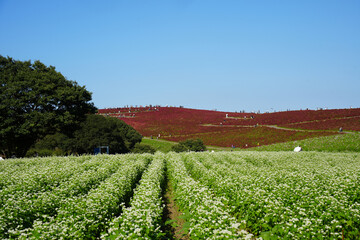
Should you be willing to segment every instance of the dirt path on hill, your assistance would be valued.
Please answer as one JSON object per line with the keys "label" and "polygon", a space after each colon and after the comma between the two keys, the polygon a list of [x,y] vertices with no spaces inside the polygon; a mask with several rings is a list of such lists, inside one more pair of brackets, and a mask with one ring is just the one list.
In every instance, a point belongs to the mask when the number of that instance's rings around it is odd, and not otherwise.
{"label": "dirt path on hill", "polygon": [[309,132],[317,132],[322,131],[335,132],[337,131],[327,130],[316,130],[298,129],[292,128],[280,127],[276,125],[255,125],[257,126],[253,125],[218,125],[207,124],[201,126],[218,127],[222,127],[247,128],[264,127],[272,128],[281,130],[292,131]]}
{"label": "dirt path on hill", "polygon": [[336,132],[338,131],[328,130],[318,130],[302,129],[296,129],[292,128],[280,127],[276,125],[261,125],[261,126],[270,128],[282,130],[289,131],[306,132]]}
{"label": "dirt path on hill", "polygon": [[209,127],[231,127],[246,128],[252,128],[255,126],[253,125],[223,125],[207,124],[200,124],[200,126]]}
{"label": "dirt path on hill", "polygon": [[[309,132],[317,132],[321,131],[328,132],[337,132],[339,131],[331,130],[319,130],[303,129],[293,128],[281,127],[277,125],[263,125],[261,124],[256,126],[254,125],[221,125],[207,124],[203,124],[200,126],[211,127],[233,127],[244,128],[263,127],[273,128],[276,129],[290,131]],[[292,123],[286,124],[288,125],[292,125],[308,123],[319,122],[324,122],[332,120],[351,119],[356,118],[360,118],[360,116],[352,116],[350,117],[333,118],[327,119],[317,120],[307,121]],[[355,132],[346,131],[341,132],[344,133],[353,133]]]}
{"label": "dirt path on hill", "polygon": [[[317,130],[301,129],[296,129],[290,128],[280,127],[276,125],[260,125],[262,126],[276,129],[290,131],[307,132],[324,132],[339,133],[339,131],[331,130]],[[340,133],[352,134],[355,132],[343,131]]]}
{"label": "dirt path on hill", "polygon": [[288,125],[292,125],[301,124],[308,123],[319,122],[323,122],[333,120],[351,119],[356,118],[360,118],[360,116],[351,116],[349,117],[332,118],[327,119],[315,120],[308,121],[298,122],[285,124]]}
{"label": "dirt path on hill", "polygon": [[[182,134],[172,135],[171,137],[165,136],[162,137],[163,139],[177,137],[187,137],[194,136],[205,135],[217,133],[223,133],[223,131],[214,131],[210,132],[202,132],[198,133]],[[164,140],[167,141],[171,141],[169,140]]]}
{"label": "dirt path on hill", "polygon": [[[339,131],[331,130],[318,130],[304,129],[290,128],[282,127],[275,125],[257,125],[256,127],[264,127],[276,129],[281,130],[289,131],[306,132],[329,132],[336,133]],[[255,128],[255,126],[256,125],[250,125],[252,126],[246,125],[219,125],[205,124],[201,126],[218,127],[229,127],[248,128]],[[353,133],[355,132],[344,131],[342,133]]]}

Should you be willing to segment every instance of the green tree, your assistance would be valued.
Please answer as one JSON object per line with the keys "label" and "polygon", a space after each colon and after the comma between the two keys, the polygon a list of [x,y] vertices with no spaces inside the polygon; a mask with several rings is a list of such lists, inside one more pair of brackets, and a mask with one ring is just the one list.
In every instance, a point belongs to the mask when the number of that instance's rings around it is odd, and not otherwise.
{"label": "green tree", "polygon": [[91,101],[91,93],[86,90],[84,86],[79,86],[76,82],[68,80],[52,66],[48,67],[39,61],[32,63],[29,61],[18,61],[8,57],[6,58],[0,55],[0,150],[8,156],[15,155],[19,157],[24,156],[27,151],[37,140],[42,138],[49,134],[60,132],[70,135],[77,129],[80,123],[84,121],[86,113],[94,113],[96,109]]}
{"label": "green tree", "polygon": [[73,150],[80,154],[85,153],[93,153],[94,149],[99,146],[109,146],[110,154],[119,153],[126,153],[131,151],[135,144],[141,142],[142,137],[135,129],[128,125],[120,119],[110,117],[106,117],[99,115],[88,115],[85,121],[81,125],[79,130],[75,131],[74,135],[73,146]]}

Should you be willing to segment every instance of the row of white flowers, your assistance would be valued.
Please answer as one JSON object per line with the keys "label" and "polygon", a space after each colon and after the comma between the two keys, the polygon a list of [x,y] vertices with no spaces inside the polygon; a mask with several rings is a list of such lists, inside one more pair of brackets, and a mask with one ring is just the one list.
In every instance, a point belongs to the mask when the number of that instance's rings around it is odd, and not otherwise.
{"label": "row of white flowers", "polygon": [[168,171],[173,184],[176,201],[182,211],[188,214],[186,218],[190,226],[188,230],[191,239],[251,239],[253,235],[239,228],[240,225],[235,218],[230,215],[229,210],[224,203],[225,199],[221,197],[217,197],[205,186],[196,181],[188,175],[184,163],[181,158],[184,154],[180,155],[171,153],[168,162]]}
{"label": "row of white flowers", "polygon": [[297,154],[292,153],[258,152],[240,153],[209,153],[184,155],[183,159],[192,176],[203,184],[210,186],[217,195],[225,197],[240,221],[246,218],[246,225],[252,232],[264,237],[299,239],[340,239],[344,238],[355,239],[360,235],[360,190],[359,186],[360,172],[360,155],[355,153],[317,153],[313,152]]}
{"label": "row of white flowers", "polygon": [[110,225],[108,232],[102,235],[102,239],[146,239],[150,240],[155,239],[161,239],[164,235],[161,230],[163,210],[164,207],[161,195],[163,191],[165,175],[165,155],[157,153],[149,168],[144,173],[139,185],[135,190],[134,195],[130,203],[130,207],[125,209],[120,217],[114,219]]}
{"label": "row of white flowers", "polygon": [[[132,189],[141,177],[141,175],[150,161],[152,157],[149,155],[139,158],[132,155],[117,155],[109,157],[108,161],[102,162],[100,158],[100,164],[97,173],[107,173],[108,177],[101,176],[93,178],[84,172],[84,176],[91,177],[83,181],[81,179],[73,184],[76,189],[73,196],[66,196],[61,199],[60,207],[56,208],[55,215],[38,213],[38,218],[33,224],[33,228],[22,230],[16,229],[13,234],[20,234],[19,239],[33,239],[37,238],[48,239],[77,239],[94,238],[99,235],[105,229],[112,218],[121,213],[121,204],[129,200],[132,193]],[[112,174],[113,170],[106,169],[106,162],[113,166],[117,171]],[[67,194],[60,190],[52,193]],[[92,181],[100,181],[91,187]],[[86,182],[90,186],[83,186]]]}

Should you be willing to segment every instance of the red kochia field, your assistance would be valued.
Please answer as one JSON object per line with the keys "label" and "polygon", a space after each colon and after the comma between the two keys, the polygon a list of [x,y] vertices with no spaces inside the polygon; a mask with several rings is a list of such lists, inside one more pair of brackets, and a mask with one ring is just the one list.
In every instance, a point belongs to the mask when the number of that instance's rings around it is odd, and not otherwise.
{"label": "red kochia field", "polygon": [[226,147],[236,146],[242,148],[303,139],[308,138],[337,134],[340,127],[345,131],[360,131],[360,108],[350,109],[314,110],[304,110],[257,114],[253,113],[241,113],[223,112],[172,107],[160,107],[155,107],[120,108],[102,109],[99,110],[99,114],[120,118],[133,127],[143,135],[149,137],[157,137],[173,141],[179,141],[194,138],[201,138],[206,145],[210,145]]}

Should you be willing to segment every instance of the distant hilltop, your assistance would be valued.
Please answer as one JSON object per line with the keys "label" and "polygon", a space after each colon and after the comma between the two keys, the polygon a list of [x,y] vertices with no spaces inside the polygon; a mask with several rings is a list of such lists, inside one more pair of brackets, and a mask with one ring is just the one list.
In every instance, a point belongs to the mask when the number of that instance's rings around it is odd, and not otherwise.
{"label": "distant hilltop", "polygon": [[153,106],[129,106],[118,108],[99,109],[97,114],[120,118],[140,132],[143,136],[164,139],[172,141],[181,141],[187,139],[201,138],[206,145],[229,147],[233,146],[243,148],[258,146],[322,136],[349,133],[360,131],[360,108],[340,109],[296,110],[266,113],[227,112],[223,112],[212,110],[202,110],[192,109],[181,107]]}

